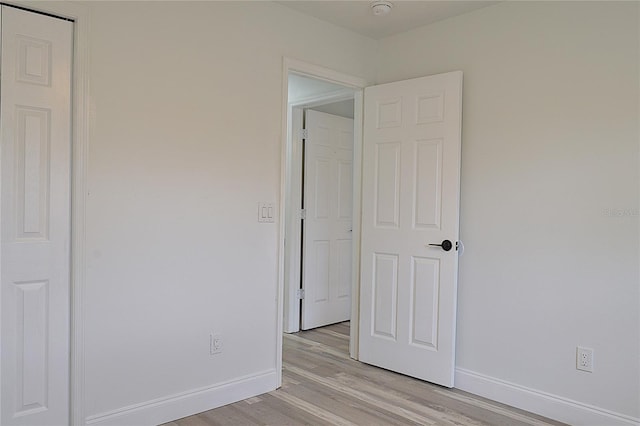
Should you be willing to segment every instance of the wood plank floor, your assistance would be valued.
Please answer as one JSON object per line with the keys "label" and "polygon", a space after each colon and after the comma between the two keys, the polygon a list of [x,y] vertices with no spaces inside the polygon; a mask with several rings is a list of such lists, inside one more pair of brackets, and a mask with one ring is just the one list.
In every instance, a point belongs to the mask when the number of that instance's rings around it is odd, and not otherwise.
{"label": "wood plank floor", "polygon": [[164,426],[290,425],[434,425],[453,426],[472,425],[519,426],[528,425],[535,426],[560,425],[560,423],[454,389],[448,389],[354,361],[348,357],[349,326],[348,322],[294,334],[285,335],[283,353],[283,387],[272,392],[172,422]]}

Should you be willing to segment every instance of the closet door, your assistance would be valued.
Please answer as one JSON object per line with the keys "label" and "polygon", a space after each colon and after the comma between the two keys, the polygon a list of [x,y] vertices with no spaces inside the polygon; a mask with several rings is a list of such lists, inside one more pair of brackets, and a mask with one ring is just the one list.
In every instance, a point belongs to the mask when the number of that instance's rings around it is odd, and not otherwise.
{"label": "closet door", "polygon": [[302,305],[302,329],[306,330],[348,320],[350,316],[351,300],[352,228],[353,136],[354,120],[308,109],[305,119],[308,136],[305,141],[305,168],[304,191],[306,217],[303,221],[303,287],[305,294]]}
{"label": "closet door", "polygon": [[0,425],[69,425],[70,329],[70,180],[71,158],[71,73],[73,24],[67,21],[2,5],[1,12],[0,145],[0,179],[1,183],[0,210],[1,221],[0,272],[1,403]]}

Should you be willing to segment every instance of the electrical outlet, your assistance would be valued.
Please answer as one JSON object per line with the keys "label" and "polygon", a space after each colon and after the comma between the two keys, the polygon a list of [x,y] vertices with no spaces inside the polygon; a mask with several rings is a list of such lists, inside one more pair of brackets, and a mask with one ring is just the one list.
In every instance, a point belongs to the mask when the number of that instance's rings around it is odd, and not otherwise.
{"label": "electrical outlet", "polygon": [[581,347],[577,347],[576,354],[576,369],[579,370],[589,372],[593,372],[593,349]]}
{"label": "electrical outlet", "polygon": [[223,347],[223,343],[222,336],[219,334],[211,333],[210,336],[210,354],[212,355],[222,353]]}

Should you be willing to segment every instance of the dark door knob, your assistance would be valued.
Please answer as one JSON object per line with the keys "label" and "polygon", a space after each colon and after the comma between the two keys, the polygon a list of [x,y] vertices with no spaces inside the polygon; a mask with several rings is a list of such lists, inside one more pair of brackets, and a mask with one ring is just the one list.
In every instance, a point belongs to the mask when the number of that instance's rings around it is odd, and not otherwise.
{"label": "dark door knob", "polygon": [[429,244],[429,246],[437,246],[441,247],[444,251],[449,251],[452,249],[453,245],[451,241],[449,240],[443,240],[441,244]]}

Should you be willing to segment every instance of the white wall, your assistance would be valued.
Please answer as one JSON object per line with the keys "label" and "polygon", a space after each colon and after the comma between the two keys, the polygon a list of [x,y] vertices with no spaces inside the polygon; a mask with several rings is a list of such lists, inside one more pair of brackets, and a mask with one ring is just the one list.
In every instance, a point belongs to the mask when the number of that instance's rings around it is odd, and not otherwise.
{"label": "white wall", "polygon": [[354,100],[353,99],[317,106],[310,108],[310,109],[347,118],[354,119]]}
{"label": "white wall", "polygon": [[319,96],[326,96],[329,94],[335,94],[337,95],[345,91],[345,87],[325,81],[296,74],[289,74],[288,79],[288,101],[291,103],[296,103],[303,102],[309,99],[316,98]]}
{"label": "white wall", "polygon": [[[606,419],[607,410],[616,413],[605,424],[640,417],[639,191],[638,120],[639,71],[638,6],[637,2],[507,2],[382,40],[379,54],[378,79],[380,83],[454,70],[464,71],[461,236],[467,250],[460,261],[457,356],[459,386],[515,404],[527,399],[531,390],[542,404],[544,391],[560,404],[560,416],[573,423],[585,422],[563,398],[575,401],[584,413],[592,406]],[[578,344],[595,349],[595,368],[592,374],[575,370],[575,351]],[[537,409],[531,402],[525,408]]]}
{"label": "white wall", "polygon": [[[282,88],[282,59],[285,55],[372,80],[377,43],[269,2],[91,2],[90,72],[92,113],[88,171],[86,312],[86,409],[90,422],[108,424],[154,423],[212,407],[227,398],[238,399],[275,386],[278,225],[257,223],[257,202],[266,200],[278,204],[280,183]],[[221,355],[209,356],[209,333],[222,333],[225,348]],[[188,403],[213,392],[208,402]],[[229,381],[232,389],[215,388]]]}

